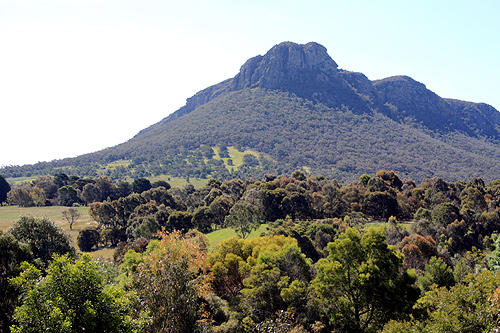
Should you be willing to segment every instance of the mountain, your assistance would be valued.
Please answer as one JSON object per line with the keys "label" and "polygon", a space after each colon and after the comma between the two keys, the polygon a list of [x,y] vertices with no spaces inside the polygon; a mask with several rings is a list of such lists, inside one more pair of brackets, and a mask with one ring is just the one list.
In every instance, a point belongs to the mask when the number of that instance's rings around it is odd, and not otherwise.
{"label": "mountain", "polygon": [[[284,173],[300,168],[344,181],[356,180],[363,173],[373,174],[380,169],[394,170],[402,176],[418,181],[435,176],[453,180],[481,177],[486,180],[500,179],[500,113],[490,105],[442,98],[426,88],[426,86],[406,76],[396,76],[371,82],[364,74],[340,69],[322,45],[313,42],[302,45],[285,41],[273,47],[264,55],[251,58],[241,68],[237,76],[202,90],[187,100],[186,105],[159,122],[143,130],[127,142],[95,153],[44,164],[59,167],[67,165],[78,166],[81,170],[95,163],[105,163],[117,160],[132,160],[134,165],[154,174],[179,174],[190,176],[216,175],[220,177],[259,175],[268,172]],[[200,157],[206,147],[235,146],[241,150],[250,149],[261,153],[258,166],[246,166],[230,175],[227,167]]]}

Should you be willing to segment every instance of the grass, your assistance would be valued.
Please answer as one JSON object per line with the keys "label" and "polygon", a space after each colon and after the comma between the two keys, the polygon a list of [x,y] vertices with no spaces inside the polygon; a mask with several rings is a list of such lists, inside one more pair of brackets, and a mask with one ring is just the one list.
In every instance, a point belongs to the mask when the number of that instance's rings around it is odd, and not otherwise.
{"label": "grass", "polygon": [[168,182],[172,187],[183,187],[189,184],[191,184],[196,188],[198,189],[203,187],[207,184],[209,179],[191,178],[190,179],[189,183],[187,182],[185,178],[172,177],[168,175],[159,175],[157,176],[151,177],[147,177],[148,180],[152,183],[160,180]]}
{"label": "grass", "polygon": [[[378,227],[382,225],[387,226],[388,224],[388,222],[380,222],[376,221],[378,222],[370,222],[365,224],[364,227],[366,229],[373,226],[374,227]],[[397,225],[401,227],[401,228],[405,230],[410,231],[412,224],[411,222],[398,222]]]}
{"label": "grass", "polygon": [[10,178],[6,178],[7,181],[11,184],[17,185],[21,185],[27,183],[29,183],[33,181],[37,178],[39,178],[36,176],[33,176],[29,177],[22,177]]}
{"label": "grass", "polygon": [[[224,228],[212,232],[207,234],[206,235],[211,244],[211,245],[215,245],[219,243],[221,241],[231,237],[237,237],[237,235],[233,228]],[[254,238],[259,237],[263,234],[261,233],[266,233],[268,230],[268,224],[262,224],[258,229],[251,232],[247,239],[251,239]]]}

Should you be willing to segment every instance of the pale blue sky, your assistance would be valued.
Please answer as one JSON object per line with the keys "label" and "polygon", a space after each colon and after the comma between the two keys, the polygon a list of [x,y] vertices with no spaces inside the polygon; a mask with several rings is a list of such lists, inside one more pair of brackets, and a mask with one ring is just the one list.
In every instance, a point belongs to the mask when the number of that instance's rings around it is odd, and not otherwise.
{"label": "pale blue sky", "polygon": [[500,110],[500,0],[452,1],[246,1],[224,0],[185,1],[53,0],[0,0],[0,90],[1,132],[0,165],[32,163],[77,155],[98,150],[126,141],[142,129],[160,120],[183,105],[197,91],[235,75],[248,58],[264,53],[274,45],[283,41],[302,43],[315,41],[325,46],[333,59],[344,69],[362,72],[373,80],[395,75],[407,75],[423,83],[440,96],[490,104]]}

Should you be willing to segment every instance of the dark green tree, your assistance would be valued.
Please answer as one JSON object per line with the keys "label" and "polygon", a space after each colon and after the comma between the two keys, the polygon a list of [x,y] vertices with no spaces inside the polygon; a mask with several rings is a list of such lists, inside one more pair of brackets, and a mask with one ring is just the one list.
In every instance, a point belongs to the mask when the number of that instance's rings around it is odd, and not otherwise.
{"label": "dark green tree", "polygon": [[171,188],[171,186],[168,182],[160,180],[153,182],[152,184],[152,188],[163,187],[167,190]]}
{"label": "dark green tree", "polygon": [[66,185],[58,189],[58,194],[57,201],[59,205],[64,206],[71,206],[75,203],[78,203],[79,200],[76,189],[72,186],[70,185]]}
{"label": "dark green tree", "polygon": [[72,243],[71,237],[59,226],[45,216],[41,217],[37,217],[32,215],[22,215],[8,230],[16,239],[29,245],[33,254],[34,258],[38,260],[39,264],[44,268],[48,267],[53,254],[68,254],[72,256],[75,254],[75,249]]}
{"label": "dark green tree", "polygon": [[93,183],[89,183],[83,186],[83,188],[79,195],[80,199],[82,199],[85,203],[89,204],[94,202],[98,202],[102,200],[102,196],[98,186]]}
{"label": "dark green tree", "polygon": [[2,175],[0,175],[0,205],[4,205],[2,204],[7,201],[7,194],[11,189],[10,185]]}
{"label": "dark green tree", "polygon": [[91,251],[93,247],[97,247],[100,240],[100,235],[98,231],[94,228],[90,227],[87,227],[79,232],[79,234],[77,240],[78,247],[79,247],[81,251],[87,252]]}
{"label": "dark green tree", "polygon": [[334,241],[328,245],[329,253],[328,259],[320,259],[317,265],[317,275],[313,282],[318,299],[318,307],[326,323],[330,323],[332,329],[349,332],[362,332],[375,331],[381,329],[385,323],[391,319],[403,317],[410,312],[419,295],[419,290],[415,285],[416,275],[403,271],[403,256],[393,248],[387,245],[383,229],[370,228],[365,234],[361,235],[357,229],[349,228]]}
{"label": "dark green tree", "polygon": [[382,218],[387,220],[391,216],[396,216],[398,212],[398,203],[395,197],[386,192],[380,192],[369,192],[364,199],[363,205],[363,209],[366,215],[370,215],[377,219]]}
{"label": "dark green tree", "polygon": [[170,214],[170,215],[167,222],[167,229],[171,231],[178,230],[183,230],[186,232],[193,227],[192,221],[193,215],[192,213],[181,211],[175,211]]}
{"label": "dark green tree", "polygon": [[9,326],[11,325],[15,307],[19,305],[19,291],[14,286],[10,285],[8,281],[9,279],[19,275],[21,271],[21,263],[25,261],[32,262],[32,256],[29,245],[22,243],[17,240],[9,233],[5,233],[0,230],[0,332],[9,332]]}
{"label": "dark green tree", "polygon": [[439,287],[452,287],[455,283],[453,272],[453,270],[444,262],[442,258],[432,257],[429,262],[425,267],[423,275],[418,278],[418,283],[423,291],[425,292],[430,290],[433,283]]}
{"label": "dark green tree", "polygon": [[454,203],[446,202],[435,207],[432,212],[432,219],[434,223],[440,226],[446,227],[447,226],[456,220],[460,218],[460,210]]}
{"label": "dark green tree", "polygon": [[132,191],[139,194],[143,192],[151,189],[152,187],[151,183],[148,179],[144,178],[138,178],[134,180],[132,184]]}
{"label": "dark green tree", "polygon": [[259,165],[259,161],[257,157],[251,154],[246,154],[243,156],[243,160],[242,160],[244,165],[253,166],[257,166]]}

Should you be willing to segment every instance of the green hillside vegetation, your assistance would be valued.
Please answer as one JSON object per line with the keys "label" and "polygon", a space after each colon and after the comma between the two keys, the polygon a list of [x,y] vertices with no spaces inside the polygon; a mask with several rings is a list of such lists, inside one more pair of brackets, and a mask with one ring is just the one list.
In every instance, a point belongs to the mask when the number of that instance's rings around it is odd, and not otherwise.
{"label": "green hillside vegetation", "polygon": [[[106,176],[116,181],[132,181],[136,178],[144,177],[153,182],[161,180],[168,181],[173,187],[182,187],[191,184],[198,188],[205,186],[212,176],[210,167],[216,161],[226,168],[227,174],[236,173],[244,164],[244,155],[251,155],[257,158],[261,155],[258,152],[251,150],[240,151],[233,147],[226,147],[227,157],[220,157],[219,153],[221,149],[217,146],[209,147],[204,146],[203,149],[212,149],[213,155],[209,158],[200,159],[200,155],[196,152],[183,159],[182,164],[195,165],[202,164],[207,166],[206,171],[205,178],[200,178],[198,173],[194,175],[175,172],[175,176],[170,174],[154,173],[148,171],[151,164],[143,162],[136,168],[132,160],[123,160],[102,164],[93,164],[96,168],[88,173],[83,173],[81,168],[70,166],[53,168],[48,165],[47,166],[29,174],[34,174],[28,177],[7,177],[7,180],[14,185],[19,185],[31,182],[37,178],[37,175],[50,175],[54,173],[60,173],[73,174],[82,177],[86,176],[89,177]],[[16,170],[12,172],[7,172],[7,176],[17,176]],[[193,159],[195,155],[199,159]],[[226,175],[226,172],[221,173]],[[19,168],[26,168],[27,166]],[[247,168],[250,166],[243,166]],[[273,159],[266,157],[270,160]]]}
{"label": "green hillside vegetation", "polygon": [[[413,123],[399,123],[380,113],[357,113],[349,108],[333,109],[319,103],[314,103],[285,92],[252,89],[228,93],[199,107],[186,116],[168,124],[168,131],[159,123],[126,143],[103,151],[73,159],[21,167],[11,167],[2,171],[9,180],[24,175],[49,174],[55,170],[65,170],[69,173],[84,176],[108,175],[113,179],[129,180],[134,178],[163,176],[176,178],[221,179],[259,177],[266,173],[288,173],[298,168],[304,168],[314,174],[320,174],[346,182],[351,182],[365,172],[373,173],[381,169],[393,169],[404,178],[411,178],[418,181],[434,176],[455,180],[480,176],[487,180],[495,179],[500,169],[500,147],[483,139],[467,137],[460,133],[441,135],[420,129]],[[228,158],[221,158],[212,150],[212,157],[207,157],[207,151],[221,145],[238,148],[228,150],[234,165],[229,167]],[[257,159],[259,163],[244,165],[242,159],[247,148]],[[116,163],[106,162],[109,158],[132,161]],[[87,164],[102,165],[96,172]],[[182,142],[184,148],[180,149],[177,144]]]}

